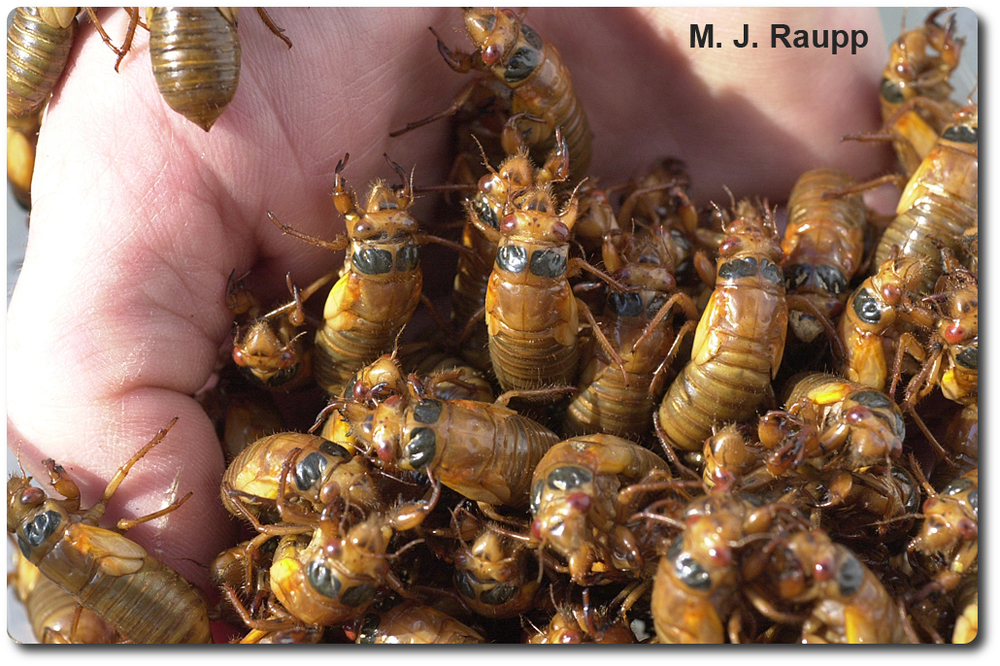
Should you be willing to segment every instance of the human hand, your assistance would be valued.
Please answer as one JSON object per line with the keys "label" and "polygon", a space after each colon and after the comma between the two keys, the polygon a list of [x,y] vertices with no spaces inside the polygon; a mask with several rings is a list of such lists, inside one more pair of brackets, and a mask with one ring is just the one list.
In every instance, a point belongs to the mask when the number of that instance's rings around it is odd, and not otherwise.
{"label": "human hand", "polygon": [[[391,140],[388,132],[444,108],[467,81],[442,63],[427,27],[432,25],[451,47],[470,51],[457,10],[444,8],[374,9],[276,9],[270,14],[295,44],[290,51],[249,10],[241,13],[242,74],[235,98],[208,134],[166,107],[152,79],[146,35],[142,31],[116,74],[112,55],[89,25],[84,26],[39,136],[29,240],[22,271],[8,310],[8,443],[30,473],[45,479],[39,460],[52,456],[80,483],[85,506],[96,501],[114,470],[176,415],[180,418],[167,437],[136,466],[109,506],[108,521],[162,509],[177,479],[177,494],[195,493],[182,509],[127,533],[197,584],[206,585],[208,561],[234,540],[236,527],[218,501],[223,461],[213,426],[192,395],[206,383],[233,325],[223,297],[228,275],[250,272],[250,287],[266,303],[286,296],[284,273],[303,285],[337,265],[332,254],[281,234],[266,217],[268,210],[303,232],[330,238],[344,227],[329,195],[337,162],[350,151],[345,177],[361,191],[373,177],[391,178],[381,154],[414,171],[418,185],[442,183],[449,169],[447,123],[435,123]],[[885,146],[840,144],[841,135],[878,128],[877,86],[886,55],[876,10],[838,9],[728,9],[531,9],[526,20],[558,49],[567,62],[595,133],[591,172],[604,185],[622,182],[663,155],[680,156],[690,167],[695,202],[728,201],[723,184],[736,196],[759,195],[781,202],[801,172],[819,166],[841,167],[863,178],[888,168],[892,156]],[[856,55],[818,50],[690,49],[689,24],[713,22],[718,35],[740,37],[743,23],[766,26],[774,20],[808,29],[830,27],[867,30],[870,44]],[[119,10],[100,14],[109,35],[124,35],[127,16]],[[434,231],[429,196],[416,207],[416,217]],[[425,274],[453,271],[453,267],[424,265]]]}

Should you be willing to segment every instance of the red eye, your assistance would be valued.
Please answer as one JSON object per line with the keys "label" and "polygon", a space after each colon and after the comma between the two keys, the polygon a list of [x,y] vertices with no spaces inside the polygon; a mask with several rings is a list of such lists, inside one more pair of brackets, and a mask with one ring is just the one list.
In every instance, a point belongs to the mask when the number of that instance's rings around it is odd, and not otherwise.
{"label": "red eye", "polygon": [[45,493],[41,489],[34,486],[28,486],[21,493],[19,500],[20,503],[25,505],[32,506],[42,503],[45,499]]}
{"label": "red eye", "polygon": [[882,286],[881,292],[886,303],[890,305],[895,305],[899,303],[902,297],[902,291],[899,285],[890,283]]}
{"label": "red eye", "polygon": [[738,238],[729,237],[720,245],[719,250],[720,255],[727,255],[735,251],[739,247],[740,243]]}
{"label": "red eye", "polygon": [[489,66],[496,65],[499,61],[503,54],[502,46],[498,44],[490,44],[482,53],[482,58],[485,64]]}
{"label": "red eye", "polygon": [[953,344],[962,341],[965,337],[967,333],[965,328],[959,324],[953,324],[948,326],[944,334],[946,341]]}
{"label": "red eye", "polygon": [[581,513],[585,513],[589,511],[592,504],[592,500],[590,496],[584,493],[573,493],[567,498],[567,502],[570,507]]}
{"label": "red eye", "polygon": [[818,581],[823,582],[830,580],[834,577],[833,564],[828,558],[824,558],[816,563],[814,569],[815,576]]}

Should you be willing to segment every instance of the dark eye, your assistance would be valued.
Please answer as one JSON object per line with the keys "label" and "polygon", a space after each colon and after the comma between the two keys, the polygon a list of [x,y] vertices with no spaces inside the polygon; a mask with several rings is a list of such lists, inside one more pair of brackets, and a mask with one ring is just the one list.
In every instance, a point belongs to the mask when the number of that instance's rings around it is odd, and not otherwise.
{"label": "dark eye", "polygon": [[881,92],[882,96],[887,102],[895,104],[901,103],[905,101],[905,98],[898,85],[887,78],[883,78],[881,84]]}
{"label": "dark eye", "polygon": [[960,353],[955,356],[955,362],[966,368],[976,370],[978,369],[978,345],[965,348]]}
{"label": "dark eye", "polygon": [[532,255],[530,261],[530,272],[536,276],[552,278],[560,276],[565,272],[567,265],[567,259],[561,254],[553,250],[536,250]]}
{"label": "dark eye", "polygon": [[521,28],[521,32],[527,42],[536,49],[541,50],[543,47],[543,42],[540,36],[530,27],[528,25],[522,24]]}
{"label": "dark eye", "polygon": [[456,587],[461,595],[469,599],[476,599],[476,594],[474,582],[478,582],[469,571],[464,571],[456,570],[455,581]]}
{"label": "dark eye", "polygon": [[25,526],[24,531],[24,535],[27,542],[31,547],[36,547],[42,543],[58,529],[62,521],[62,517],[60,513],[54,510],[50,510],[37,514],[32,521]]}
{"label": "dark eye", "polygon": [[809,282],[813,272],[813,266],[809,264],[795,264],[788,267],[786,274],[786,288],[789,290],[795,290]]}
{"label": "dark eye", "polygon": [[667,301],[667,297],[663,295],[658,295],[649,302],[646,307],[646,315],[649,319],[653,319],[657,315],[659,311]]}
{"label": "dark eye", "polygon": [[956,125],[946,128],[942,134],[942,138],[951,141],[965,143],[974,143],[978,142],[978,127],[973,127],[962,125]]}
{"label": "dark eye", "polygon": [[477,216],[482,223],[495,229],[499,229],[499,220],[494,210],[488,203],[485,198],[480,195],[473,200],[473,208]]}
{"label": "dark eye", "polygon": [[864,567],[853,554],[848,554],[842,564],[837,576],[837,580],[839,592],[842,597],[847,597],[853,595],[860,587],[864,578]]}
{"label": "dark eye", "polygon": [[266,382],[266,384],[273,387],[277,387],[286,384],[297,376],[301,366],[298,362],[288,367],[281,369],[269,378]]}
{"label": "dark eye", "polygon": [[667,559],[672,562],[676,560],[680,554],[683,548],[683,535],[678,535],[672,543],[666,554]]}
{"label": "dark eye", "polygon": [[505,245],[499,248],[496,257],[496,265],[502,269],[514,273],[519,273],[524,271],[527,266],[527,254],[525,248],[515,245]]}
{"label": "dark eye", "polygon": [[413,270],[417,267],[419,260],[419,251],[416,245],[405,245],[397,252],[396,259],[396,270],[400,272],[405,272]]}
{"label": "dark eye", "polygon": [[617,315],[623,317],[632,317],[639,316],[643,311],[641,297],[636,293],[630,293],[612,292],[609,297],[609,305],[612,311]]}
{"label": "dark eye", "polygon": [[300,491],[304,491],[312,487],[322,476],[327,464],[326,458],[320,452],[312,452],[296,465],[294,477],[296,486]]}
{"label": "dark eye", "polygon": [[537,513],[540,506],[541,498],[544,487],[544,480],[537,480],[532,488],[530,500],[530,509],[533,514]]}
{"label": "dark eye", "polygon": [[512,599],[517,594],[517,588],[509,584],[502,584],[484,592],[480,596],[480,600],[487,605],[498,606],[506,603]]}
{"label": "dark eye", "polygon": [[352,258],[352,265],[354,269],[363,274],[368,275],[374,275],[387,273],[392,269],[393,263],[392,253],[387,250],[375,248],[364,248],[355,252]]}
{"label": "dark eye", "polygon": [[841,294],[848,287],[848,281],[840,270],[832,266],[824,265],[816,265],[815,270],[816,281],[819,287],[832,294],[837,295]]}
{"label": "dark eye", "polygon": [[352,457],[349,451],[341,445],[325,439],[319,446],[319,450],[329,456],[344,459],[348,459]]}
{"label": "dark eye", "polygon": [[941,494],[952,496],[960,494],[973,486],[973,483],[970,479],[962,477],[954,480],[943,490]]}
{"label": "dark eye", "polygon": [[892,403],[886,395],[876,391],[860,391],[851,395],[850,399],[859,404],[870,409],[884,409],[893,407]]}
{"label": "dark eye", "polygon": [[592,474],[587,470],[583,468],[572,466],[564,466],[556,469],[549,473],[547,480],[548,485],[552,488],[558,490],[566,490],[592,481]]}
{"label": "dark eye", "polygon": [[775,284],[783,284],[783,276],[780,267],[769,260],[766,259],[762,259],[760,265],[760,272],[762,277],[766,280]]}
{"label": "dark eye", "polygon": [[312,587],[319,593],[328,598],[337,599],[341,584],[339,580],[323,562],[316,560],[312,560],[307,566],[307,579]]}
{"label": "dark eye", "polygon": [[380,616],[375,613],[370,613],[365,616],[357,636],[357,642],[360,644],[373,644],[377,638],[378,632],[378,628],[380,624]]}
{"label": "dark eye", "polygon": [[514,54],[510,57],[504,72],[504,80],[510,83],[516,83],[522,81],[526,78],[531,75],[538,63],[539,59],[539,54],[537,50],[528,46],[522,46],[516,50]]}
{"label": "dark eye", "polygon": [[722,264],[718,269],[718,277],[722,279],[736,279],[755,276],[758,272],[757,260],[753,257],[746,257],[731,260]]}
{"label": "dark eye", "polygon": [[679,230],[671,227],[670,234],[672,241],[685,252],[689,252],[692,248],[691,243],[687,236]]}
{"label": "dark eye", "polygon": [[973,511],[978,521],[978,488],[975,488],[968,493],[967,500]]}
{"label": "dark eye", "polygon": [[415,470],[420,470],[426,467],[429,463],[433,461],[436,451],[436,437],[433,429],[422,427],[413,429],[409,443],[405,447],[403,452],[405,461]]}
{"label": "dark eye", "polygon": [[881,310],[878,303],[867,288],[860,288],[853,298],[853,308],[858,317],[864,322],[870,324],[878,324],[881,319]]}
{"label": "dark eye", "polygon": [[676,575],[679,580],[690,588],[697,590],[708,590],[711,586],[711,581],[708,573],[688,552],[682,551],[678,553],[673,561]]}
{"label": "dark eye", "polygon": [[443,408],[443,404],[440,400],[429,399],[427,400],[422,400],[413,408],[413,416],[416,421],[427,424],[434,424],[439,418]]}
{"label": "dark eye", "polygon": [[339,598],[340,603],[349,607],[358,607],[370,601],[374,597],[375,588],[369,582],[344,589]]}

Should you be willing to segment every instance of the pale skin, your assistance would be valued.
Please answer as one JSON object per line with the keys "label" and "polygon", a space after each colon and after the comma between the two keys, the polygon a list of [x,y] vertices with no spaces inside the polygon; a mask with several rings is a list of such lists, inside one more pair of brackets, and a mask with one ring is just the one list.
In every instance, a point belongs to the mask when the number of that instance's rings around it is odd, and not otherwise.
{"label": "pale skin", "polygon": [[[278,9],[269,12],[295,46],[289,51],[249,9],[241,11],[242,70],[236,97],[208,134],[169,109],[158,93],[150,69],[147,32],[139,29],[133,50],[114,72],[115,57],[85,23],[49,109],[38,144],[28,247],[7,315],[8,445],[30,474],[45,480],[41,459],[54,457],[81,486],[84,507],[96,501],[114,470],[175,416],[180,418],[165,440],[136,465],[111,502],[107,521],[143,515],[164,507],[176,478],[178,497],[191,490],[193,497],[174,513],[129,531],[128,535],[199,585],[207,585],[207,563],[235,540],[237,521],[226,514],[218,495],[224,460],[212,424],[191,396],[207,382],[233,327],[224,299],[227,276],[250,272],[249,284],[264,302],[286,297],[285,272],[302,286],[339,265],[340,256],[282,235],[265,214],[269,210],[298,230],[330,239],[345,225],[330,196],[338,159],[352,154],[343,176],[362,193],[375,176],[397,182],[381,154],[414,171],[417,186],[444,182],[450,165],[446,122],[437,122],[393,139],[389,132],[444,108],[468,80],[442,62],[427,26],[433,26],[451,48],[470,50],[457,9]],[[690,166],[695,201],[729,203],[724,184],[737,197],[759,195],[781,203],[803,170],[835,166],[864,179],[892,168],[888,146],[841,143],[840,136],[879,128],[878,81],[888,55],[876,9],[748,9],[735,18],[731,9],[533,9],[528,11],[527,22],[557,46],[568,63],[595,133],[591,174],[604,186],[622,182],[663,155],[679,156]],[[770,49],[767,29],[772,20],[803,28],[864,29],[870,43],[856,55],[817,49]],[[713,22],[723,49],[690,49],[690,22]],[[126,15],[121,8],[98,13],[113,40],[125,35]],[[446,288],[455,265],[424,266],[427,284]],[[735,50],[745,22],[763,48]],[[415,206],[416,216],[434,233],[429,196]]]}

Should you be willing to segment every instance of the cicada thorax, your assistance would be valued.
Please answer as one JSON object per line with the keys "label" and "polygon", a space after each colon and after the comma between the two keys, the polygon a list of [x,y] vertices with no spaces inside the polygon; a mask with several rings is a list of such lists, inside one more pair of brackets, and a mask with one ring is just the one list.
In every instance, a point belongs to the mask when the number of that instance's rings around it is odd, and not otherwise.
{"label": "cicada thorax", "polygon": [[[71,494],[64,500],[51,499],[41,489],[30,485],[30,479],[14,475],[8,482],[8,532],[13,534],[22,555],[81,605],[107,620],[122,636],[135,643],[208,643],[212,641],[207,609],[199,591],[172,569],[146,552],[142,547],[117,532],[96,525],[106,509],[103,502],[85,511],[79,508],[79,491],[61,468],[52,463],[53,478],[58,478],[57,485]],[[105,492],[105,502],[118,484],[113,481]],[[119,481],[138,456],[120,470]],[[165,432],[151,443],[156,444]]]}
{"label": "cicada thorax", "polygon": [[641,555],[636,552],[634,537],[624,524],[635,508],[633,498],[618,495],[625,486],[639,481],[652,471],[669,472],[666,462],[654,453],[631,441],[610,435],[599,434],[571,438],[552,446],[535,468],[531,480],[532,535],[540,542],[539,548],[551,548],[567,562],[569,573],[574,582],[584,585],[600,580],[605,573],[609,577],[636,575],[642,566]]}
{"label": "cicada thorax", "polygon": [[[947,9],[943,8],[929,13],[923,26],[903,33],[891,44],[889,61],[884,71],[879,96],[883,121],[888,122],[888,129],[900,137],[893,143],[905,174],[912,174],[933,146],[936,139],[947,123],[947,115],[954,111],[957,105],[950,100],[952,89],[948,79],[958,65],[964,39],[954,37],[954,15],[944,27],[937,23],[937,17]],[[927,49],[932,49],[935,54],[929,54]]]}
{"label": "cicada thorax", "polygon": [[896,210],[896,217],[883,234],[876,249],[875,262],[879,264],[888,258],[893,247],[899,246],[899,257],[918,259],[926,265],[923,280],[917,289],[924,294],[930,293],[938,276],[942,273],[939,250],[934,239],[955,253],[959,253],[963,232],[978,224],[978,106],[972,105],[956,112],[953,122],[944,129],[936,145],[920,164],[906,185]]}
{"label": "cicada thorax", "polygon": [[[465,327],[483,307],[486,297],[487,285],[490,273],[488,269],[494,263],[497,245],[472,224],[468,222],[463,227],[462,244],[474,252],[479,261],[475,261],[463,255],[459,256],[452,297],[452,318],[457,326]],[[484,323],[480,321],[475,323],[472,330],[462,344],[462,355],[467,361],[484,370],[489,369],[488,340]],[[499,225],[496,212],[483,200],[474,199],[468,203],[475,215],[499,232]]]}
{"label": "cicada thorax", "polygon": [[408,211],[413,201],[411,185],[404,176],[404,188],[399,191],[378,180],[371,186],[365,208],[359,208],[339,180],[334,196],[340,210],[347,219],[349,243],[341,276],[330,292],[324,308],[324,324],[315,337],[315,374],[317,383],[331,395],[338,395],[358,370],[394,348],[398,334],[408,322],[420,300],[423,279],[419,264],[418,224]]}
{"label": "cicada thorax", "polygon": [[[860,265],[864,254],[867,210],[860,194],[824,198],[824,194],[850,187],[856,182],[850,174],[836,169],[814,169],[800,176],[792,190],[788,205],[788,221],[782,243],[785,258],[782,265],[788,295],[799,295],[811,301],[822,314],[832,320],[838,318],[848,294],[849,285]],[[802,342],[810,342],[822,333],[822,327],[810,313],[793,308],[789,313],[792,332]]]}
{"label": "cicada thorax", "polygon": [[[951,417],[941,443],[947,451],[949,458],[957,467],[957,471],[964,472],[972,468],[978,467],[978,400],[964,407]],[[945,465],[939,468],[930,476],[931,483],[937,485],[940,480],[938,475],[945,475],[946,479],[950,479],[954,470],[949,466]]]}
{"label": "cicada thorax", "polygon": [[664,367],[676,339],[672,299],[692,320],[698,313],[689,298],[677,292],[671,270],[654,262],[637,261],[626,255],[627,264],[610,260],[606,249],[606,268],[619,266],[612,275],[625,284],[642,288],[638,291],[624,292],[612,289],[607,300],[604,315],[597,320],[605,337],[621,358],[621,367],[593,339],[585,346],[578,385],[580,391],[568,405],[563,424],[564,435],[572,435],[601,432],[641,441],[651,434],[652,414],[661,395],[662,385],[656,377],[668,370]]}
{"label": "cicada thorax", "polygon": [[389,603],[379,604],[356,622],[357,644],[475,644],[487,642],[485,638],[476,630],[442,611],[415,601],[394,599],[395,605]]}
{"label": "cicada thorax", "polygon": [[311,374],[311,349],[304,347],[304,340],[298,337],[296,327],[283,318],[277,324],[266,320],[255,321],[248,325],[245,330],[238,332],[234,345],[233,358],[255,382],[259,382],[270,389],[289,390],[301,385]]}
{"label": "cicada thorax", "polygon": [[[382,507],[382,502],[370,466],[364,457],[355,455],[339,444],[318,436],[293,432],[283,432],[257,440],[237,456],[227,469],[223,479],[222,501],[231,514],[240,517],[245,514],[233,503],[238,501],[243,508],[265,522],[278,522],[280,515],[276,504],[280,501],[302,512],[318,514],[327,504],[339,498],[348,506],[355,506],[367,511]],[[285,481],[285,498],[279,498],[279,488],[283,471],[287,474]]]}
{"label": "cicada thorax", "polygon": [[393,396],[375,408],[370,429],[373,446],[380,460],[392,468],[425,473],[467,498],[493,505],[523,507],[527,504],[532,471],[545,453],[559,439],[556,434],[512,410],[495,404],[471,401]]}
{"label": "cicada thorax", "polygon": [[788,317],[783,274],[780,265],[783,256],[770,212],[763,213],[747,202],[740,202],[736,219],[727,225],[727,237],[720,247],[715,288],[696,329],[691,360],[672,383],[660,404],[658,414],[666,444],[684,451],[699,451],[715,425],[728,421],[741,421],[753,415],[771,389],[771,381],[779,368],[784,349]]}
{"label": "cicada thorax", "polygon": [[159,90],[168,106],[206,131],[210,129],[234,96],[239,82],[241,51],[240,41],[237,33],[235,14],[213,7],[179,8],[147,8],[147,22],[150,32],[150,54],[154,76]]}
{"label": "cicada thorax", "polygon": [[845,352],[842,372],[847,379],[880,391],[886,388],[895,342],[905,330],[913,326],[929,326],[933,321],[930,311],[917,304],[915,292],[923,282],[926,270],[925,263],[919,259],[898,257],[894,250],[887,259],[879,264],[875,273],[864,281],[848,298],[844,312],[838,324],[838,330]]}
{"label": "cicada thorax", "polygon": [[613,315],[598,319],[606,338],[618,349],[627,371],[627,377],[623,377],[620,370],[598,345],[593,344],[586,347],[578,385],[580,392],[573,397],[566,410],[561,432],[568,436],[601,432],[639,440],[644,439],[651,430],[651,419],[657,401],[648,393],[658,364],[663,359],[673,340],[672,330],[667,322],[644,340],[641,349],[632,349],[659,308],[655,307],[652,316],[646,317],[646,305],[657,305],[650,298],[648,303],[639,302],[640,314],[629,316],[631,304],[616,296],[641,297],[641,293],[615,293],[610,298]]}
{"label": "cicada thorax", "polygon": [[974,571],[961,580],[955,592],[957,617],[954,625],[951,643],[956,644],[967,644],[973,642],[978,634],[978,612],[979,590],[978,571]]}
{"label": "cicada thorax", "polygon": [[[507,157],[498,167],[481,177],[477,184],[477,192],[465,201],[466,219],[463,229],[462,244],[473,253],[459,255],[452,299],[452,317],[457,327],[464,328],[478,315],[484,306],[491,267],[495,261],[501,220],[505,214],[505,210],[515,197],[523,193],[534,182],[535,168],[526,153],[520,151]],[[471,363],[484,370],[490,369],[485,323],[477,321],[462,344],[462,356]]]}
{"label": "cicada thorax", "polygon": [[953,588],[959,579],[978,567],[978,466],[962,475],[949,481],[941,490],[925,500],[922,507],[923,521],[919,531],[909,542],[908,551],[917,558],[919,565],[940,579],[943,587]]}
{"label": "cicada thorax", "polygon": [[821,510],[820,526],[835,539],[859,544],[873,539],[882,542],[892,542],[910,533],[920,508],[919,488],[912,474],[904,466],[881,464],[870,466],[859,471],[833,467],[810,476],[803,488],[806,503]]}
{"label": "cicada thorax", "polygon": [[464,604],[477,614],[491,619],[502,619],[520,616],[535,608],[535,598],[540,585],[535,564],[537,560],[530,552],[525,543],[506,537],[487,526],[471,544],[463,546],[451,554],[455,564],[454,585]]}
{"label": "cicada thorax", "polygon": [[[978,401],[978,276],[958,266],[957,261],[945,250],[947,271],[937,282],[935,292],[944,296],[945,301],[940,307],[940,315],[937,319],[931,345],[939,344],[944,350],[945,358],[941,366],[940,379],[928,378],[938,383],[945,397],[963,405],[970,405]],[[908,385],[907,394],[911,393]]]}
{"label": "cicada thorax", "polygon": [[843,469],[858,470],[897,459],[901,454],[906,432],[902,412],[892,399],[880,391],[830,374],[816,373],[797,378],[785,402],[785,411],[815,429],[815,440],[806,444],[806,458],[817,458],[817,466],[835,466]]}
{"label": "cicada thorax", "polygon": [[744,498],[728,493],[716,492],[692,502],[683,513],[684,528],[671,542],[658,564],[653,584],[651,606],[657,638],[662,644],[724,643],[726,619],[737,603],[736,590],[740,580],[736,546],[747,534],[748,519],[754,507]]}
{"label": "cicada thorax", "polygon": [[[75,598],[41,573],[39,569],[18,552],[14,551],[17,562],[14,573],[8,575],[9,585],[12,580],[16,594],[23,604],[34,636],[40,643],[59,643],[102,644],[119,642],[119,637],[113,626],[92,610],[82,609]],[[76,617],[79,609],[80,615]]]}
{"label": "cicada thorax", "polygon": [[491,362],[497,381],[504,390],[538,389],[546,386],[574,384],[577,375],[579,354],[578,344],[579,314],[577,302],[567,277],[571,231],[576,218],[576,199],[572,198],[564,211],[558,212],[550,187],[546,186],[527,193],[501,222],[501,238],[487,289],[485,311]]}
{"label": "cicada thorax", "polygon": [[[464,12],[467,31],[478,52],[473,57],[479,60],[474,66],[490,72],[499,85],[507,90],[511,115],[525,114],[516,124],[515,130],[531,147],[532,153],[539,162],[556,146],[555,129],[560,128],[569,149],[570,174],[576,179],[584,178],[589,167],[593,134],[583,106],[574,89],[569,71],[557,50],[509,10],[466,8]],[[509,154],[513,145],[505,140],[505,149]]]}
{"label": "cicada thorax", "polygon": [[556,606],[555,612],[545,627],[527,639],[528,644],[631,644],[637,642],[636,637],[626,622],[624,616],[613,613],[611,608],[594,609],[586,603],[582,606],[571,603],[561,603]]}
{"label": "cicada thorax", "polygon": [[963,233],[960,244],[961,248],[959,255],[964,266],[974,274],[978,275],[978,221],[973,226],[967,229]]}
{"label": "cicada thorax", "polygon": [[373,601],[376,593],[391,572],[386,553],[393,531],[377,514],[339,534],[334,524],[325,522],[314,530],[311,538],[297,535],[283,537],[276,550],[270,571],[271,590],[285,609],[302,622],[315,625],[329,625],[342,624],[360,616]]}
{"label": "cicada thorax", "polygon": [[[354,415],[361,415],[366,424],[360,432],[352,426],[349,417],[335,409],[323,425],[322,436],[353,450],[371,448],[371,419],[378,404],[393,396],[404,396],[410,393],[409,381],[418,382],[424,397],[445,400],[459,399],[488,402],[493,402],[493,388],[477,370],[442,352],[427,354],[405,349],[398,350],[408,363],[415,363],[408,375],[397,355],[384,355],[355,374],[342,393],[343,402],[352,407]],[[416,343],[418,350],[425,351],[426,345]]]}
{"label": "cicada thorax", "polygon": [[411,368],[411,372],[424,379],[424,383],[430,390],[434,397],[444,400],[458,399],[492,403],[495,398],[493,387],[480,370],[467,364],[466,362],[443,351],[423,355]]}
{"label": "cicada thorax", "polygon": [[811,611],[802,628],[802,642],[847,643],[911,643],[904,628],[898,601],[892,597],[877,577],[849,547],[833,542],[823,530],[804,530],[791,534],[786,543],[797,573],[801,572],[801,593],[792,597],[796,601],[808,601],[811,605]]}

